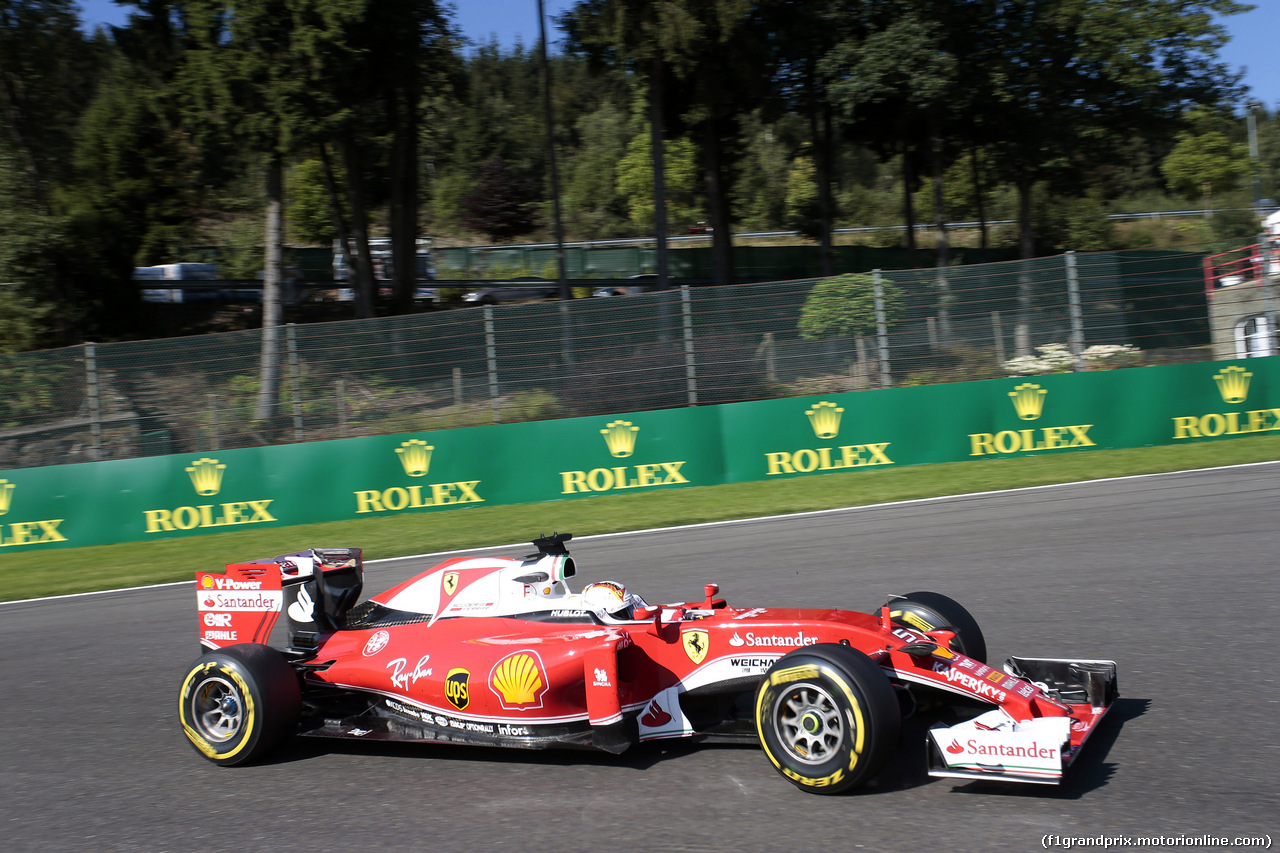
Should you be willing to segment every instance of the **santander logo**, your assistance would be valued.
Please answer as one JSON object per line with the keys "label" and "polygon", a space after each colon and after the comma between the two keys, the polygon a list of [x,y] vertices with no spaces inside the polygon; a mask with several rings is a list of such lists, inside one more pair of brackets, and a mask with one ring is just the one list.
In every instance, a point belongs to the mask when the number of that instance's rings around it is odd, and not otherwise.
{"label": "santander logo", "polygon": [[645,714],[640,717],[640,722],[647,727],[653,728],[663,725],[671,721],[672,717],[658,704],[657,700],[653,700],[646,710]]}
{"label": "santander logo", "polygon": [[802,630],[793,635],[761,635],[750,632],[745,632],[745,639],[735,632],[728,642],[730,646],[737,647],[747,646],[752,647],[799,647],[815,644],[820,641],[817,637],[806,635]]}
{"label": "santander logo", "polygon": [[958,741],[953,739],[952,743],[946,747],[947,752],[953,754],[960,754],[964,752],[964,748]]}

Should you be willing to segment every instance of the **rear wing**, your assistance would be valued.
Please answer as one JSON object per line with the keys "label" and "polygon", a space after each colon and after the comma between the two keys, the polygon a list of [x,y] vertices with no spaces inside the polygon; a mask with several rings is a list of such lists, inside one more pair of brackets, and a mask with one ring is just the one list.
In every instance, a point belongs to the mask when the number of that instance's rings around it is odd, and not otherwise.
{"label": "rear wing", "polygon": [[291,638],[299,632],[319,633],[336,630],[343,624],[347,612],[357,601],[362,590],[363,569],[361,548],[325,549],[318,548],[273,558],[226,565],[224,572],[202,571],[196,573],[197,603],[201,646],[209,650],[242,643],[267,643],[281,613],[285,611]]}

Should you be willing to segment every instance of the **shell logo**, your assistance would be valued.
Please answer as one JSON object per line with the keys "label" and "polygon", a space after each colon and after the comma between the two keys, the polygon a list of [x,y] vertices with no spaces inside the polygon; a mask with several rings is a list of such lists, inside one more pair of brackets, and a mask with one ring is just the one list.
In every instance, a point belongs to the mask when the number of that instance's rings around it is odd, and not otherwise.
{"label": "shell logo", "polygon": [[502,708],[510,710],[523,710],[541,708],[543,695],[547,688],[542,662],[535,651],[520,651],[507,656],[495,665],[489,676],[489,687],[500,697]]}
{"label": "shell logo", "polygon": [[213,580],[211,576],[206,574],[202,576],[201,580],[201,584],[203,588],[208,589],[212,589],[214,585]]}

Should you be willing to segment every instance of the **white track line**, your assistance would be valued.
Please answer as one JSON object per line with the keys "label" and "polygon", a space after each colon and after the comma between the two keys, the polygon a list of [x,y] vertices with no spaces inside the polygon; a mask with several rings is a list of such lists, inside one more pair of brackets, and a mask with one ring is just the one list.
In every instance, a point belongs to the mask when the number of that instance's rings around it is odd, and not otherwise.
{"label": "white track line", "polygon": [[[1280,461],[1266,461],[1225,466],[1087,480],[914,499],[856,506],[699,523],[574,537],[579,541],[604,539],[709,528],[778,520],[811,517],[931,503],[960,499],[1046,490],[1088,484],[1109,483],[1273,465],[1280,465]],[[194,584],[193,580],[1,602],[0,607],[11,605],[63,600]],[[505,545],[494,545],[370,560],[365,562],[365,566],[436,556],[445,556],[520,547],[529,543],[525,541]]]}

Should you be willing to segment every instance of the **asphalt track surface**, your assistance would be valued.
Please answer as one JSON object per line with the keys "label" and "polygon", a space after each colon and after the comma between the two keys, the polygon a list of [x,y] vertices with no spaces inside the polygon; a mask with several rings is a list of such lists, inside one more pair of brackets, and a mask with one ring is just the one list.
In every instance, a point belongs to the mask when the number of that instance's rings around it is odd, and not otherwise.
{"label": "asphalt track surface", "polygon": [[[802,793],[775,772],[757,748],[687,745],[641,747],[623,756],[297,739],[267,765],[219,769],[200,758],[182,736],[176,717],[176,688],[198,649],[193,584],[0,606],[0,819],[0,846],[7,850],[175,850],[674,851],[1039,850],[1044,836],[1135,838],[1157,836],[1280,836],[1280,715],[1276,514],[1280,506],[1280,463],[910,503],[687,529],[585,539],[574,543],[582,580],[619,578],[654,602],[700,598],[704,581],[718,581],[731,604],[875,609],[891,594],[931,588],[962,600],[984,626],[992,662],[1013,654],[1115,658],[1122,696],[1060,788],[925,778],[921,732],[911,727],[892,764],[874,784],[851,796],[825,797]],[[377,592],[439,560],[431,558],[374,563],[366,574],[366,592]],[[281,542],[281,552],[317,545],[360,544]]]}

